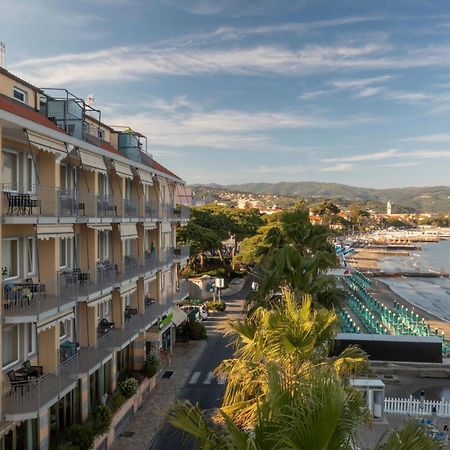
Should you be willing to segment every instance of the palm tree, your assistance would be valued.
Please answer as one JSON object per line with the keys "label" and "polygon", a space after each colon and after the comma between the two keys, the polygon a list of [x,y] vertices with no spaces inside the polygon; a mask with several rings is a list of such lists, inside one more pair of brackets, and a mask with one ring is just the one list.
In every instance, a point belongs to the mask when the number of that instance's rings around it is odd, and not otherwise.
{"label": "palm tree", "polygon": [[227,377],[228,381],[223,401],[222,410],[241,426],[247,426],[253,423],[257,415],[258,405],[268,392],[269,381],[268,364],[275,364],[285,379],[294,381],[299,378],[308,378],[308,373],[315,367],[332,368],[338,376],[366,369],[366,356],[362,351],[354,347],[349,347],[337,357],[331,357],[331,342],[337,326],[337,318],[336,314],[323,308],[313,310],[311,296],[306,296],[300,304],[295,299],[294,294],[286,290],[282,304],[273,305],[273,309],[259,308],[249,317],[230,323],[229,334],[234,334],[235,357],[222,362],[216,371],[218,376]]}
{"label": "palm tree", "polygon": [[303,450],[352,449],[358,425],[368,422],[369,414],[361,394],[352,388],[332,371],[312,370],[308,378],[297,378],[291,383],[283,377],[276,366],[267,363],[268,383],[267,395],[258,402],[256,420],[252,427],[243,428],[222,410],[220,414],[222,419],[219,425],[213,426],[197,406],[193,406],[188,402],[179,402],[169,418],[171,423],[197,439],[201,449],[237,449],[285,450],[290,449]]}

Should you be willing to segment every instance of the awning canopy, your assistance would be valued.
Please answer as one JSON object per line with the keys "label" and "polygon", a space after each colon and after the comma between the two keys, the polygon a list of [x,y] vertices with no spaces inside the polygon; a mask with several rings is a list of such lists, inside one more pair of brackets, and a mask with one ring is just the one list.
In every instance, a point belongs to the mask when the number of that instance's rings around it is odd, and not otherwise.
{"label": "awning canopy", "polygon": [[139,177],[141,180],[141,182],[149,185],[153,185],[153,178],[152,174],[141,169],[138,169],[138,173]]}
{"label": "awning canopy", "polygon": [[52,238],[58,238],[62,239],[69,238],[73,238],[74,234],[73,225],[71,224],[56,224],[52,225],[36,225],[37,235],[38,239],[42,239],[46,240]]}
{"label": "awning canopy", "polygon": [[149,230],[156,229],[157,227],[155,223],[151,222],[144,222],[144,230]]}
{"label": "awning canopy", "polygon": [[46,137],[34,132],[27,130],[27,133],[30,144],[40,150],[58,154],[63,153],[67,153],[66,147],[64,142],[62,142]]}
{"label": "awning canopy", "polygon": [[112,294],[108,294],[93,301],[88,303],[89,308],[90,307],[93,307],[97,305],[105,303],[111,300],[112,300]]}
{"label": "awning canopy", "polygon": [[177,327],[187,319],[187,315],[178,305],[174,305],[172,308],[173,318],[172,316],[172,321]]}
{"label": "awning canopy", "polygon": [[75,316],[73,312],[70,312],[70,313],[60,317],[42,325],[38,325],[37,332],[38,333],[42,332],[51,328],[61,322],[62,322],[66,321],[70,319],[74,319]]}
{"label": "awning canopy", "polygon": [[112,225],[110,224],[99,223],[101,224],[94,223],[90,223],[86,225],[88,228],[96,230],[99,232],[108,231],[112,231]]}
{"label": "awning canopy", "polygon": [[103,173],[107,172],[106,166],[104,160],[102,156],[93,154],[81,149],[79,151],[83,168],[89,170]]}
{"label": "awning canopy", "polygon": [[137,287],[135,283],[132,283],[127,286],[121,287],[120,292],[120,294],[121,296],[127,294],[127,295],[131,295],[135,293],[137,291]]}
{"label": "awning canopy", "polygon": [[131,179],[134,177],[130,166],[124,163],[117,161],[113,161],[113,164],[118,175]]}
{"label": "awning canopy", "polygon": [[138,237],[136,224],[134,223],[122,223],[120,224],[119,225],[120,235],[122,240],[133,239],[137,239]]}

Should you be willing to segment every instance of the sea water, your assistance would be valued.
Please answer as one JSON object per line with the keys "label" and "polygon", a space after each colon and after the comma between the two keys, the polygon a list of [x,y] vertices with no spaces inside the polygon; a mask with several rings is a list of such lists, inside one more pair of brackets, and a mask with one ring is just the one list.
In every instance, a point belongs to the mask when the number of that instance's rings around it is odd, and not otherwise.
{"label": "sea water", "polygon": [[[441,277],[424,278],[412,277],[403,277],[401,278],[382,278],[381,280],[390,286],[392,290],[409,302],[421,307],[429,312],[450,322],[450,279]],[[399,270],[404,271],[435,272],[439,273],[444,272],[450,273],[450,240],[446,240],[436,243],[423,243],[421,250],[414,250],[410,252],[409,256],[391,256],[383,257],[378,264],[381,270],[390,271],[394,271]]]}

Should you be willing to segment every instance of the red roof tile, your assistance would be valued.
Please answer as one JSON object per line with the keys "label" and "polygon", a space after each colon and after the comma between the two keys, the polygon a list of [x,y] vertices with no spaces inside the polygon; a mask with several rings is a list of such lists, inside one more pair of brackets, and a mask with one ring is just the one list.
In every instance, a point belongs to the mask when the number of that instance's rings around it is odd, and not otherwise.
{"label": "red roof tile", "polygon": [[152,166],[154,169],[167,174],[168,175],[176,178],[180,180],[182,179],[153,159],[152,164]]}
{"label": "red roof tile", "polygon": [[0,95],[0,109],[1,109],[16,115],[57,131],[63,134],[66,134],[56,124],[43,115],[31,108],[5,96]]}
{"label": "red roof tile", "polygon": [[102,142],[100,145],[101,148],[112,153],[119,155],[124,156],[120,151],[107,142]]}

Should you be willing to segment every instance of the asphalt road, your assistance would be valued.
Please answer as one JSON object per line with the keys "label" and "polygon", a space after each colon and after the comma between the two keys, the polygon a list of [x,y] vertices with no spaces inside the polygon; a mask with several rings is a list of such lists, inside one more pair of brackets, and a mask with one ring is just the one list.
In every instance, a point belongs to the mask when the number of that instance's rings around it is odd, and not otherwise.
{"label": "asphalt road", "polygon": [[[187,381],[178,398],[190,400],[193,404],[198,403],[202,409],[208,409],[220,407],[225,388],[225,380],[218,380],[213,377],[213,371],[223,360],[232,357],[233,349],[228,345],[229,339],[223,336],[223,327],[226,322],[237,318],[241,315],[243,303],[249,291],[249,283],[248,281],[243,290],[235,296],[223,297],[227,304],[227,312],[204,321],[208,331],[208,343],[206,349],[189,376]],[[182,432],[174,428],[165,421],[149,446],[149,450],[166,450],[195,449],[194,441],[186,439]]]}

